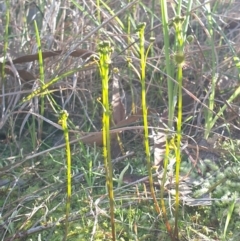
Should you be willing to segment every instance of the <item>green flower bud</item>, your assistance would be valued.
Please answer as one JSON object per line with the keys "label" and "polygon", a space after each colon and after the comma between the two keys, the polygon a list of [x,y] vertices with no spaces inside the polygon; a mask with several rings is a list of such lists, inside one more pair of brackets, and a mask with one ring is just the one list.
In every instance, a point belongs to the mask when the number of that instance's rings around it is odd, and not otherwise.
{"label": "green flower bud", "polygon": [[187,38],[188,43],[192,43],[194,39],[194,36],[192,35],[188,35]]}

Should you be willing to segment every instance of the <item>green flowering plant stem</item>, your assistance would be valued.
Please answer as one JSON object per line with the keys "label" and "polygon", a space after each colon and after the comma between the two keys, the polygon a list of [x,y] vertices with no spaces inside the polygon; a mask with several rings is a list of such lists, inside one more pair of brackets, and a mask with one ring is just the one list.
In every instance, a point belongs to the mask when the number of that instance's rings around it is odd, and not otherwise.
{"label": "green flowering plant stem", "polygon": [[116,239],[115,229],[114,212],[114,201],[113,182],[112,165],[111,158],[110,135],[110,120],[109,95],[109,65],[111,62],[111,57],[112,49],[111,45],[109,41],[103,41],[99,43],[99,68],[102,81],[102,97],[103,113],[103,117],[102,121],[103,125],[103,151],[104,161],[106,176],[106,180],[109,198],[110,206],[111,227],[112,229],[112,240],[115,241]]}
{"label": "green flowering plant stem", "polygon": [[181,154],[181,142],[182,134],[181,136],[182,128],[182,84],[183,76],[182,71],[184,63],[185,58],[184,51],[184,46],[183,29],[182,29],[184,21],[184,17],[178,16],[176,16],[172,21],[171,23],[173,26],[175,30],[176,36],[176,43],[177,51],[174,57],[175,62],[177,65],[177,74],[176,79],[178,83],[178,101],[177,122],[177,139],[175,151],[176,157],[176,170],[175,174],[176,184],[176,192],[175,213],[175,224],[174,237],[178,239],[178,222],[179,200],[179,186],[180,176]]}
{"label": "green flowering plant stem", "polygon": [[146,99],[145,77],[146,75],[146,58],[144,44],[145,39],[144,38],[144,31],[146,24],[142,23],[138,25],[137,31],[139,35],[139,39],[140,59],[141,72],[140,74],[142,90],[141,89],[142,99],[142,109],[143,113],[144,131],[144,142],[146,155],[147,163],[148,174],[150,187],[151,194],[153,199],[156,211],[160,214],[160,210],[157,199],[156,198],[153,184],[152,169],[150,154],[149,138],[148,127],[148,117]]}
{"label": "green flowering plant stem", "polygon": [[63,240],[67,240],[69,222],[68,222],[70,211],[71,188],[71,153],[69,137],[69,133],[67,123],[68,114],[66,110],[64,110],[60,112],[59,121],[59,125],[60,123],[63,129],[66,148],[66,152],[67,170],[67,193],[66,212],[66,221],[65,232],[65,236]]}
{"label": "green flowering plant stem", "polygon": [[167,213],[167,212],[164,199],[165,189],[165,185],[167,178],[168,164],[169,160],[168,160],[170,153],[170,144],[168,139],[166,139],[166,144],[164,160],[163,165],[164,169],[163,172],[163,176],[161,182],[160,197],[160,201],[163,215],[166,228],[171,239],[172,241],[173,239],[172,228],[168,220]]}

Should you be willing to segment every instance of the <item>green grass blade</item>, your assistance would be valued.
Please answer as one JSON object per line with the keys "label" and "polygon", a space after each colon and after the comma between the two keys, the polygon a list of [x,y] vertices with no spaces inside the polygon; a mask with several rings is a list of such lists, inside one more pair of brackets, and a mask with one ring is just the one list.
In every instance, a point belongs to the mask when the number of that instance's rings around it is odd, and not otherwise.
{"label": "green grass blade", "polygon": [[173,77],[172,70],[172,66],[170,56],[170,42],[169,38],[170,34],[169,29],[168,18],[167,1],[163,0],[160,0],[161,12],[164,41],[165,64],[166,68],[167,79],[168,91],[168,125],[171,130],[173,126],[174,114],[175,105],[174,102],[174,84],[171,79],[171,78],[168,77]]}
{"label": "green grass blade", "polygon": [[6,22],[4,32],[4,37],[3,54],[3,60],[1,72],[1,79],[2,79],[0,83],[0,87],[2,92],[3,97],[2,100],[2,108],[4,109],[6,108],[5,103],[5,96],[4,98],[5,90],[5,65],[7,53],[8,48],[9,36],[9,32],[10,14],[10,6],[9,1],[10,0],[6,1],[6,7],[5,20]]}
{"label": "green grass blade", "polygon": [[230,221],[232,216],[233,212],[236,202],[236,194],[235,192],[235,196],[233,201],[230,205],[228,210],[227,217],[225,224],[223,236],[224,238],[225,241],[226,239],[226,235],[229,224]]}
{"label": "green grass blade", "polygon": [[[44,68],[43,61],[42,53],[41,42],[41,41],[40,37],[36,20],[34,20],[34,25],[36,38],[37,42],[38,52],[39,70],[40,74],[40,81],[43,86],[45,82]],[[43,117],[44,113],[44,97],[45,96],[41,95],[40,100],[40,113]],[[43,121],[40,118],[39,122],[38,135],[38,139],[41,139],[41,137]]]}
{"label": "green grass blade", "polygon": [[39,33],[37,23],[35,19],[34,21],[35,33],[37,42],[38,52],[39,69],[40,76],[40,80],[43,85],[44,83],[45,78],[44,75],[44,70],[43,59],[42,54],[41,41]]}
{"label": "green grass blade", "polygon": [[209,97],[209,100],[208,109],[206,109],[206,127],[204,135],[206,139],[207,139],[212,127],[211,128],[211,124],[213,117],[213,112],[215,101],[216,84],[217,82],[218,77],[217,68],[216,69],[217,63],[216,52],[214,42],[214,33],[213,28],[214,30],[213,23],[214,22],[213,20],[210,3],[208,3],[205,5],[207,12],[207,16],[208,26],[207,24],[209,35],[210,35],[210,39],[209,39],[211,47],[211,66],[212,72],[211,77],[212,75],[211,88],[211,93]]}

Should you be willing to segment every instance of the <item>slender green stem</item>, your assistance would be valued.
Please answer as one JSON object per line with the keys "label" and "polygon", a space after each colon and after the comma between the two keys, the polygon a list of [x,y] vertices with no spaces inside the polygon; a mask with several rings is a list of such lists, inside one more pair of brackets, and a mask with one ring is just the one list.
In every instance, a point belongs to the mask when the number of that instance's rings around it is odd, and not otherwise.
{"label": "slender green stem", "polygon": [[111,62],[111,57],[112,49],[109,41],[99,42],[99,53],[100,57],[99,66],[102,82],[102,93],[103,109],[104,107],[103,114],[103,151],[104,161],[106,173],[106,179],[108,191],[110,206],[111,225],[112,229],[112,240],[115,241],[116,239],[115,227],[114,212],[114,198],[113,185],[112,162],[111,158],[110,135],[110,119],[109,96],[109,65]]}
{"label": "slender green stem", "polygon": [[164,160],[164,166],[163,175],[161,183],[161,189],[160,194],[161,206],[165,223],[169,236],[170,234],[171,240],[173,240],[172,233],[172,229],[170,223],[168,222],[167,213],[164,200],[165,186],[165,185],[167,178],[167,173],[169,160],[170,150],[170,144],[168,139],[166,139],[166,144]]}
{"label": "slender green stem", "polygon": [[2,109],[5,110],[5,96],[4,98],[5,92],[5,65],[7,53],[8,47],[9,30],[10,16],[10,6],[9,1],[10,0],[6,1],[6,5],[5,22],[4,40],[3,53],[3,60],[1,72],[1,76],[2,80],[0,84],[0,86],[2,93],[3,96],[2,101]]}
{"label": "slender green stem", "polygon": [[178,83],[178,104],[177,125],[177,143],[175,153],[176,151],[176,171],[175,175],[176,183],[176,194],[175,215],[175,226],[174,237],[178,239],[178,222],[179,200],[179,186],[180,176],[181,154],[181,143],[182,133],[181,135],[182,129],[182,81],[183,77],[182,70],[184,63],[184,57],[185,59],[183,45],[184,47],[184,41],[182,29],[184,21],[184,17],[177,16],[173,19],[172,23],[175,29],[176,35],[176,40],[177,52],[174,57],[175,57],[175,61],[177,65],[177,74],[176,78]]}
{"label": "slender green stem", "polygon": [[207,3],[205,6],[207,10],[208,30],[210,37],[211,51],[212,75],[211,88],[211,92],[209,96],[209,101],[208,108],[206,111],[206,126],[204,135],[206,139],[210,133],[212,127],[211,125],[213,118],[213,112],[215,101],[215,96],[216,86],[218,75],[216,68],[217,64],[216,61],[217,61],[216,57],[216,53],[214,43],[214,37],[213,24],[213,20],[211,11],[211,7],[210,3]]}
{"label": "slender green stem", "polygon": [[69,137],[69,133],[67,123],[68,114],[65,110],[61,112],[59,118],[59,124],[61,124],[63,129],[65,142],[66,144],[66,151],[67,169],[67,193],[66,212],[66,223],[65,232],[65,236],[63,239],[63,240],[67,240],[68,231],[69,223],[69,217],[71,206],[70,208],[71,192],[71,153]]}
{"label": "slender green stem", "polygon": [[100,0],[96,0],[97,4],[97,19],[100,24],[101,20],[101,12],[100,9],[101,11],[100,4]]}
{"label": "slender green stem", "polygon": [[[34,20],[35,33],[37,42],[38,50],[39,69],[40,75],[40,79],[41,85],[44,85],[45,81],[44,69],[43,60],[42,54],[41,41],[40,37],[36,20]],[[40,112],[41,116],[44,116],[44,97],[45,96],[41,95],[40,100]],[[38,134],[38,138],[41,139],[41,135],[42,131],[43,120],[40,119],[39,122]]]}
{"label": "slender green stem", "polygon": [[177,16],[181,16],[182,4],[182,0],[178,0],[177,9],[177,13],[176,11]]}
{"label": "slender green stem", "polygon": [[[131,108],[132,113],[134,114],[136,109],[135,106],[135,97],[134,92],[132,86],[132,80],[133,78],[131,77],[132,73],[131,68],[131,50],[130,48],[126,50],[127,56],[127,66],[128,64],[127,72],[130,78],[129,77],[130,84],[130,88],[132,101]],[[134,13],[136,9],[136,5],[134,5],[132,9],[132,13],[131,13],[129,9],[127,12],[127,41],[128,45],[131,45],[132,41],[131,34],[131,14],[135,15],[134,14]],[[128,2],[129,4],[131,0],[128,0]]]}
{"label": "slender green stem", "polygon": [[37,23],[35,19],[34,21],[35,33],[37,42],[38,52],[39,69],[40,76],[40,80],[42,84],[44,84],[44,80],[45,80],[44,74],[43,59],[42,54],[41,41],[39,33]]}
{"label": "slender green stem", "polygon": [[[54,78],[47,83],[43,85],[39,88],[33,91],[32,93],[22,99],[21,104],[32,99],[34,97],[39,95],[43,95],[48,94],[48,88],[52,85],[59,81],[60,80],[77,72],[78,71],[83,69],[87,65],[84,65],[77,68],[70,70],[66,72],[61,75]],[[87,64],[90,65],[94,62]]]}
{"label": "slender green stem", "polygon": [[[100,0],[100,1],[102,5],[107,9],[109,13],[113,16],[115,15],[115,12],[107,5],[106,1]],[[119,17],[116,16],[115,19],[117,23],[118,23],[121,28],[122,29],[126,28],[125,27],[123,23],[122,22]],[[96,0],[98,1],[99,1],[99,0]]]}
{"label": "slender green stem", "polygon": [[158,213],[160,214],[160,210],[157,199],[156,198],[153,184],[152,169],[150,154],[149,138],[148,127],[148,116],[147,112],[146,95],[145,81],[146,77],[146,58],[144,44],[145,38],[144,40],[144,35],[145,23],[141,23],[143,24],[139,24],[138,28],[139,38],[140,57],[141,75],[140,73],[142,90],[141,89],[142,97],[142,109],[143,113],[144,131],[144,142],[146,155],[148,172],[150,188],[151,194],[154,201],[155,208]]}
{"label": "slender green stem", "polygon": [[1,73],[3,81],[4,79],[5,73],[4,68],[6,60],[6,56],[8,48],[8,43],[9,31],[10,15],[10,8],[9,1],[10,0],[6,1],[6,6],[5,21],[5,25],[4,38],[3,55],[4,56],[2,68]]}
{"label": "slender green stem", "polygon": [[189,0],[187,4],[187,10],[185,20],[183,26],[183,38],[184,42],[186,41],[188,28],[189,28],[190,12],[192,7],[193,1],[194,0]]}
{"label": "slender green stem", "polygon": [[[152,0],[151,10],[152,12],[151,16],[151,20],[150,25],[151,23],[151,29],[153,29],[154,25],[154,19],[155,5],[155,0]],[[150,53],[152,58],[154,55],[154,51],[152,47],[151,49],[151,52]],[[155,32],[151,31],[151,39],[155,38],[154,37],[154,33]]]}
{"label": "slender green stem", "polygon": [[175,105],[174,102],[174,84],[171,79],[172,76],[173,78],[172,71],[172,66],[170,58],[169,39],[170,34],[169,31],[168,17],[167,2],[166,0],[160,0],[161,11],[162,21],[163,30],[164,40],[164,44],[165,62],[167,75],[168,93],[168,125],[171,130],[173,126],[174,114]]}

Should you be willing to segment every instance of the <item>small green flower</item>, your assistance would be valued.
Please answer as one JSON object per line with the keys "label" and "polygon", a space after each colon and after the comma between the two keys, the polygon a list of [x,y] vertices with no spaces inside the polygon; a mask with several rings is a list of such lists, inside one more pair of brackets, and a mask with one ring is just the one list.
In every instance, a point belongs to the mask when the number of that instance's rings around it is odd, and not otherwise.
{"label": "small green flower", "polygon": [[177,52],[174,56],[174,60],[177,65],[184,65],[185,61],[185,56],[183,52]]}

